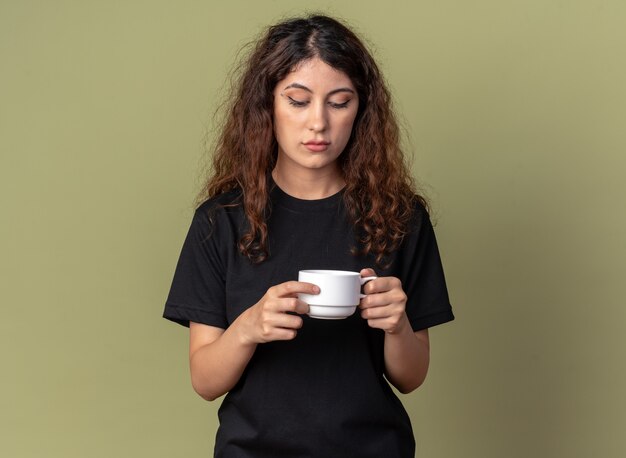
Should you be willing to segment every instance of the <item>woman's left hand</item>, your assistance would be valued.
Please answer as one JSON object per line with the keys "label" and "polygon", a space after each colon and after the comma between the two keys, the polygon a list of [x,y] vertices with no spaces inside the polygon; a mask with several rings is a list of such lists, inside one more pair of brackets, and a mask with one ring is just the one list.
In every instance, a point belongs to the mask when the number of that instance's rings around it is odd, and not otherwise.
{"label": "woman's left hand", "polygon": [[[361,316],[368,321],[368,325],[373,328],[381,329],[390,334],[396,334],[403,330],[405,326],[410,326],[408,318],[405,312],[407,297],[402,287],[401,281],[395,277],[380,277],[365,284],[363,288],[364,292],[367,296],[360,300]],[[367,268],[360,271],[361,277],[377,275],[373,269]]]}

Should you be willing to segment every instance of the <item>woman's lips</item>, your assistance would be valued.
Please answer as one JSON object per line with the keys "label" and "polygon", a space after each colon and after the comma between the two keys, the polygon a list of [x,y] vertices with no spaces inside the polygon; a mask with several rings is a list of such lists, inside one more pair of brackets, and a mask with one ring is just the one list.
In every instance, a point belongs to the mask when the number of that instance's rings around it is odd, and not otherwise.
{"label": "woman's lips", "polygon": [[328,149],[328,148],[330,144],[329,142],[308,142],[304,143],[304,145],[307,149],[313,152],[322,152]]}

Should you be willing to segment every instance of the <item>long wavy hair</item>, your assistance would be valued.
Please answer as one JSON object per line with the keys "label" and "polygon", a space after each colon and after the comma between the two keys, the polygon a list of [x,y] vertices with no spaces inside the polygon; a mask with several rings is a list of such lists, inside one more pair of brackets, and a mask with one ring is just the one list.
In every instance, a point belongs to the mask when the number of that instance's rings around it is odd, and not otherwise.
{"label": "long wavy hair", "polygon": [[235,189],[241,191],[241,199],[237,204],[243,206],[248,223],[247,230],[239,241],[239,250],[254,263],[262,262],[269,257],[267,219],[269,215],[270,176],[277,159],[277,145],[273,128],[274,88],[303,61],[317,57],[330,66],[348,75],[358,92],[359,106],[350,140],[338,160],[346,184],[343,195],[346,210],[354,226],[356,237],[353,254],[373,255],[378,266],[387,266],[392,252],[397,249],[406,233],[417,202],[427,208],[425,199],[417,194],[400,146],[399,129],[392,108],[391,97],[376,63],[360,39],[344,24],[327,16],[313,15],[303,18],[290,19],[269,27],[242,64],[233,84],[230,100],[213,152],[211,172],[197,200],[199,204],[212,197]]}

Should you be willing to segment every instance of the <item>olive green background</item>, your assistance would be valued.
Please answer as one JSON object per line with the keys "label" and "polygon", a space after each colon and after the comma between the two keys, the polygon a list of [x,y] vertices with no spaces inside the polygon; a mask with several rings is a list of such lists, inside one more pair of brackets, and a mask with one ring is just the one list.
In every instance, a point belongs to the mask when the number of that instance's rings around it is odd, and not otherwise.
{"label": "olive green background", "polygon": [[0,269],[2,316],[0,322],[0,456],[7,457],[163,457],[211,456],[219,402],[207,403],[195,395],[189,383],[186,330],[160,318],[179,251],[191,217],[206,136],[211,137],[211,117],[238,49],[267,24],[313,9],[343,17],[367,39],[388,80],[414,156],[413,168],[432,200],[437,232],[457,321],[431,330],[432,364],[426,385],[402,398],[413,420],[420,458],[626,457],[626,310],[626,177],[626,4],[620,0],[556,1],[449,0],[404,2],[385,1],[126,1],[0,1]]}

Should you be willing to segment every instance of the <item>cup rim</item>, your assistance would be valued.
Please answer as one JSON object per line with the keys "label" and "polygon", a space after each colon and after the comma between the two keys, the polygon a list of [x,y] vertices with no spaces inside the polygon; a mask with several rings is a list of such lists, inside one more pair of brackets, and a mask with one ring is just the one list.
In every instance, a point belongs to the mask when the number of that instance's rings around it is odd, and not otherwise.
{"label": "cup rim", "polygon": [[345,276],[360,276],[359,272],[340,270],[336,270],[320,269],[322,270],[314,269],[308,269],[306,270],[300,270],[299,273],[316,274],[324,275]]}

